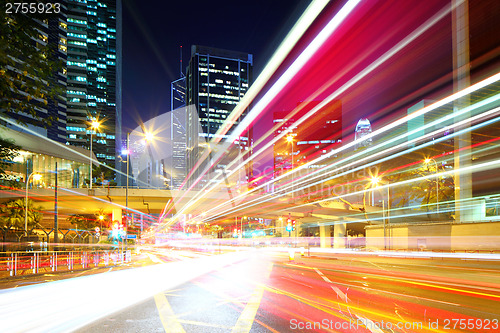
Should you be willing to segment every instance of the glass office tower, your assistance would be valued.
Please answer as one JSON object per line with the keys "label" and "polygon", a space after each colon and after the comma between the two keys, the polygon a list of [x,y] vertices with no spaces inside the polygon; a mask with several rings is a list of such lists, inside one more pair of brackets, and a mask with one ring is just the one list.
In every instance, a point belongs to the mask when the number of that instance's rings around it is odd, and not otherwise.
{"label": "glass office tower", "polygon": [[[191,174],[187,185],[192,184],[197,178],[204,166],[195,168],[202,151],[206,148],[206,144],[214,138],[218,130],[247,91],[252,81],[253,55],[251,54],[195,45],[191,49],[191,56],[186,75],[186,104],[195,107],[196,115],[192,114],[187,116],[187,175]],[[226,134],[222,136],[221,141],[230,140],[241,151],[249,152],[251,144],[251,129],[244,135],[235,140],[230,138],[231,130]],[[226,167],[228,161],[219,161],[217,167],[222,169]],[[232,127],[232,130],[246,114],[246,109]],[[206,181],[202,180],[197,183],[197,187],[203,186]]]}
{"label": "glass office tower", "polygon": [[114,167],[117,149],[116,142],[120,143],[121,135],[121,46],[120,38],[121,16],[121,0],[69,0],[67,6],[67,144],[89,148],[91,135],[89,124],[92,120],[97,119],[102,123],[99,129],[92,134],[92,149],[97,158],[101,162]]}

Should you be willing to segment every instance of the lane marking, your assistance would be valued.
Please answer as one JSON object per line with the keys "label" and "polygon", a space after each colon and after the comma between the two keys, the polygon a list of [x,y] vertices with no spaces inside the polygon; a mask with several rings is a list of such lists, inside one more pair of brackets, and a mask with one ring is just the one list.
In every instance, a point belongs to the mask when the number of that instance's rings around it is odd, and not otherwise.
{"label": "lane marking", "polygon": [[[252,326],[263,296],[265,285],[261,284],[257,284],[257,286],[244,309],[243,310],[236,323],[232,330],[232,333],[246,333],[250,332]],[[269,278],[273,267],[273,263],[269,263],[265,277],[267,279]]]}
{"label": "lane marking", "polygon": [[[328,283],[332,289],[343,302],[344,302],[347,309],[350,315],[352,316],[350,309],[350,308],[351,307],[346,304],[350,302],[350,300],[347,295],[343,292],[327,277],[320,271],[316,268],[313,269],[322,277],[324,281]],[[355,314],[356,317],[369,324],[364,327],[374,333],[383,333],[383,331],[378,328],[370,319],[360,316],[357,314]],[[338,304],[340,308],[340,303],[338,303]]]}
{"label": "lane marking", "polygon": [[186,333],[172,309],[166,297],[163,293],[159,293],[154,296],[154,298],[161,322],[166,333]]}
{"label": "lane marking", "polygon": [[250,298],[247,304],[238,319],[235,325],[232,330],[232,333],[245,333],[249,332],[252,326],[263,295],[264,290],[263,286],[259,284]]}
{"label": "lane marking", "polygon": [[[386,275],[374,273],[353,271],[344,271],[336,269],[326,269],[329,271],[334,272],[338,272],[342,274],[354,274],[359,275],[364,274],[372,276],[378,278],[412,284],[420,285],[438,289],[451,290],[465,293],[478,295],[495,298],[500,298],[500,295],[491,294],[487,293],[472,291],[444,286],[445,285],[455,286],[465,288],[478,289],[483,290],[487,290],[495,292],[499,292],[499,290],[497,289],[474,285],[468,285],[457,283],[448,282],[440,281],[435,281],[423,279],[418,280],[413,278],[401,277],[393,277]],[[312,269],[316,270],[314,267]]]}
{"label": "lane marking", "polygon": [[156,263],[164,263],[166,262],[160,259],[155,255],[148,253],[145,254],[150,258],[150,260]]}
{"label": "lane marking", "polygon": [[180,319],[179,322],[181,323],[199,326],[211,327],[224,329],[225,330],[231,329],[231,327],[227,326],[209,323],[202,322],[189,320],[184,320]]}

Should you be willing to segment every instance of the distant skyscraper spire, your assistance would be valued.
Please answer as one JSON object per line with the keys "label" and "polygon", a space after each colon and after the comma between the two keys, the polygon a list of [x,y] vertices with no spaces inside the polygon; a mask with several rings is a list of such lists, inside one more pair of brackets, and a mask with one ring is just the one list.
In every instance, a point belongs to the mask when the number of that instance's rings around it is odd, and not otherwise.
{"label": "distant skyscraper spire", "polygon": [[358,122],[355,129],[355,141],[360,140],[362,140],[356,144],[356,149],[361,147],[365,147],[371,145],[372,143],[372,138],[365,139],[361,139],[364,137],[368,135],[372,132],[371,124],[367,118],[361,118]]}

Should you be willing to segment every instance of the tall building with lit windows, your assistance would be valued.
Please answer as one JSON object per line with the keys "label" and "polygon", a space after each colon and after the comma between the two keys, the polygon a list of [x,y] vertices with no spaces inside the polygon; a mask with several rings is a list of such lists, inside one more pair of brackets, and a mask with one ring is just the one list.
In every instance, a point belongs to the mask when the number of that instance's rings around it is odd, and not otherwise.
{"label": "tall building with lit windows", "polygon": [[[64,2],[59,5],[58,13],[50,14],[33,19],[34,27],[38,32],[38,36],[34,37],[32,41],[36,48],[55,63],[60,61],[60,68],[58,65],[58,71],[53,73],[53,76],[48,79],[48,84],[53,88],[57,88],[57,94],[51,98],[44,99],[38,98],[31,98],[29,103],[33,106],[36,113],[36,117],[29,112],[25,111],[16,113],[7,111],[5,115],[19,123],[25,124],[21,126],[5,124],[7,126],[19,131],[26,131],[36,133],[51,140],[63,143],[66,142],[66,58],[67,54],[66,41],[66,14],[67,10]],[[23,67],[20,60],[16,59],[15,60],[19,67],[7,66],[1,70],[7,70],[11,76]],[[34,77],[26,77],[28,87],[37,79]],[[40,119],[50,120],[52,126],[46,127]],[[22,100],[25,99],[25,95],[16,94],[12,97]],[[15,15],[10,19],[15,20]],[[26,89],[21,87],[22,90]]]}
{"label": "tall building with lit windows", "polygon": [[[198,174],[202,168],[194,169],[204,148],[203,145],[212,140],[223,123],[247,91],[252,81],[253,55],[246,53],[201,46],[193,45],[191,49],[191,56],[186,73],[186,105],[194,106],[197,114],[187,117],[187,159],[186,164],[187,172],[191,175],[188,181],[188,185],[197,178]],[[251,140],[251,129],[246,134],[236,139],[230,139],[240,151],[239,153],[246,154],[250,152]],[[226,161],[218,161],[217,168],[223,168],[227,166]],[[247,113],[246,109],[232,127],[233,129]],[[221,141],[228,140],[232,130],[221,137]],[[247,177],[251,171],[247,169]],[[204,181],[198,184],[203,185]]]}
{"label": "tall building with lit windows", "polygon": [[67,0],[66,40],[67,56],[67,116],[66,125],[67,137],[66,144],[90,148],[90,134],[89,123],[94,119],[99,119],[101,126],[92,136],[92,149],[99,162],[115,167],[115,157],[119,153],[121,137],[121,0]]}

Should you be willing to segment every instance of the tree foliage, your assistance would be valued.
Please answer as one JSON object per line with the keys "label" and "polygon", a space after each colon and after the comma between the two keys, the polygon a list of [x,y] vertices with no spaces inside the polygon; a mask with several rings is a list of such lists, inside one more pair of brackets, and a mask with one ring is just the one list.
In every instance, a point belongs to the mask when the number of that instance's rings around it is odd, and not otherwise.
{"label": "tree foliage", "polygon": [[0,174],[5,174],[5,170],[9,164],[13,162],[14,158],[18,156],[20,147],[15,144],[13,140],[9,139],[5,139],[0,137]]}
{"label": "tree foliage", "polygon": [[80,230],[93,230],[95,227],[100,225],[100,223],[99,219],[96,219],[96,215],[92,214],[75,214],[68,217],[67,220],[69,222],[73,225],[75,225],[76,228]]}
{"label": "tree foliage", "polygon": [[56,100],[57,96],[61,94],[62,90],[56,82],[56,73],[62,70],[63,62],[54,56],[57,50],[41,41],[45,39],[39,30],[42,23],[47,23],[51,14],[30,13],[25,15],[20,13],[7,14],[4,7],[0,12],[0,114],[7,112],[16,114],[23,113],[28,114],[32,117],[16,117],[17,121],[24,124],[28,123],[39,124],[50,126],[55,119],[48,117],[41,118],[36,108],[46,106],[49,100]]}
{"label": "tree foliage", "polygon": [[[15,229],[19,229],[24,230],[25,224],[25,199],[17,199],[6,202],[0,206],[0,228],[6,231]],[[41,206],[35,206],[33,201],[29,198],[28,203],[27,220],[28,230],[30,230],[41,222],[43,217],[42,208]]]}
{"label": "tree foliage", "polygon": [[[420,210],[430,212],[428,211],[433,210],[437,202],[443,204],[454,200],[454,178],[450,176],[436,178],[431,176],[437,173],[444,171],[443,166],[435,165],[426,165],[421,163],[412,168],[405,169],[404,171],[391,174],[386,176],[387,181],[392,184],[397,184],[403,182],[405,184],[396,186],[391,191],[392,203],[391,207],[406,207],[418,204]],[[428,178],[421,180],[416,180],[412,182],[404,182],[408,180],[416,179],[426,177]],[[448,211],[447,214],[451,216],[452,212]]]}
{"label": "tree foliage", "polygon": [[107,181],[110,186],[116,186],[115,177],[115,172],[111,169],[108,167],[102,165],[98,165],[98,166],[93,165],[93,175],[96,179],[94,184],[98,186],[103,186],[104,182]]}

